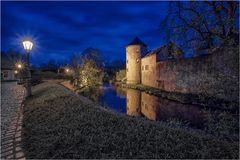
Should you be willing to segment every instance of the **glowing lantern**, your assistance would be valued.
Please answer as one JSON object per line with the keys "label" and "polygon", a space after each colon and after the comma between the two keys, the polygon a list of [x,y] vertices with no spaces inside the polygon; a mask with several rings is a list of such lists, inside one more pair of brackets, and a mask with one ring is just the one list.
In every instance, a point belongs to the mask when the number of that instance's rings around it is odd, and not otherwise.
{"label": "glowing lantern", "polygon": [[23,43],[23,46],[26,51],[26,52],[30,52],[32,50],[33,44],[30,40],[25,40],[21,43]]}

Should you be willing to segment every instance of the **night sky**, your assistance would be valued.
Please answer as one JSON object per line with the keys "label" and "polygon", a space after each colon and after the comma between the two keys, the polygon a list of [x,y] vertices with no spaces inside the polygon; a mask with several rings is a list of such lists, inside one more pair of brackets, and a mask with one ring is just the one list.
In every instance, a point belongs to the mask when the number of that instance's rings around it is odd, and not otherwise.
{"label": "night sky", "polygon": [[6,51],[10,49],[14,49],[23,53],[21,39],[26,36],[31,36],[34,41],[34,47],[30,57],[33,64],[38,65],[42,63],[46,63],[51,59],[61,62],[68,60],[70,55],[74,52],[80,53],[85,49],[89,47],[98,48],[107,62],[115,60],[121,60],[125,61],[125,47],[136,35],[149,46],[149,49],[155,48],[165,43],[164,38],[164,33],[161,33],[160,24],[161,21],[167,13],[168,2],[96,2],[49,2],[44,1],[40,2],[1,2],[1,47],[2,51]]}

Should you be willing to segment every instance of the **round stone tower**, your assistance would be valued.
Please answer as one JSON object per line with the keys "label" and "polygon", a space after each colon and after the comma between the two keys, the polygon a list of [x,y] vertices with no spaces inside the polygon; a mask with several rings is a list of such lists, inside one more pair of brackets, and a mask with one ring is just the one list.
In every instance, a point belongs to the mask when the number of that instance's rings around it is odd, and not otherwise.
{"label": "round stone tower", "polygon": [[133,41],[126,46],[126,72],[127,84],[140,84],[141,82],[141,60],[142,56],[146,53],[147,49],[147,45],[142,42],[137,36]]}

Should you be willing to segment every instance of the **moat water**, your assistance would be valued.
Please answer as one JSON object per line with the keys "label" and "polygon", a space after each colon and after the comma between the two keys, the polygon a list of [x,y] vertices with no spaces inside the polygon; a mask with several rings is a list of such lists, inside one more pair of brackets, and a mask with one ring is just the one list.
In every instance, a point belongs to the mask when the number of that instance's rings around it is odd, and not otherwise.
{"label": "moat water", "polygon": [[93,99],[106,108],[118,112],[129,115],[130,116],[143,117],[147,120],[156,121],[163,121],[168,123],[175,124],[182,126],[185,126],[197,129],[206,130],[210,132],[222,132],[231,134],[238,133],[238,126],[239,122],[238,120],[238,116],[231,113],[219,111],[214,111],[201,107],[197,105],[184,104],[174,101],[159,97],[154,96],[138,90],[124,88],[105,83],[102,88],[90,95],[94,95]]}
{"label": "moat water", "polygon": [[174,121],[178,121],[189,125],[198,128],[203,128],[206,121],[205,115],[199,106],[189,105],[180,103],[166,99],[154,96],[138,90],[124,88],[108,84],[104,84],[102,91],[102,95],[98,99],[98,101],[101,105],[111,109],[117,112],[124,113],[131,116],[135,116],[144,117],[147,119],[157,121],[168,121],[166,122]]}

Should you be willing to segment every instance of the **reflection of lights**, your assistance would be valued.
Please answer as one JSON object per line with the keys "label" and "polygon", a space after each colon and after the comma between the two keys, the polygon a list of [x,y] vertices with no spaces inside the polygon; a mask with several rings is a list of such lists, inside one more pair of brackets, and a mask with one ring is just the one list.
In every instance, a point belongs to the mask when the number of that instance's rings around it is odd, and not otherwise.
{"label": "reflection of lights", "polygon": [[18,72],[19,71],[15,70],[14,73],[17,74]]}
{"label": "reflection of lights", "polygon": [[25,40],[22,42],[25,50],[28,52],[30,52],[32,49],[33,45],[32,40],[31,42],[28,38],[27,40]]}

